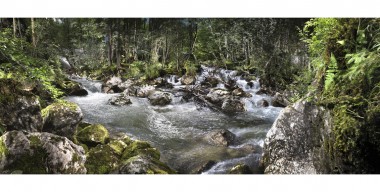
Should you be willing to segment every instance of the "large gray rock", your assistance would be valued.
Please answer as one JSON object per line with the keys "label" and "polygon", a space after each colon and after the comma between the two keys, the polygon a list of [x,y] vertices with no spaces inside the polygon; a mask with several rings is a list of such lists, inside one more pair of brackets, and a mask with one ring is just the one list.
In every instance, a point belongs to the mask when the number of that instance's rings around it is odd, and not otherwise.
{"label": "large gray rock", "polygon": [[136,92],[136,96],[138,97],[145,98],[149,96],[149,95],[155,91],[155,87],[154,86],[146,85],[145,86],[139,87]]}
{"label": "large gray rock", "polygon": [[154,105],[159,105],[161,106],[169,104],[172,100],[171,94],[166,92],[156,91],[154,92],[148,96],[148,98],[151,104]]}
{"label": "large gray rock", "polygon": [[73,139],[74,134],[77,127],[83,118],[82,112],[78,105],[74,103],[69,102],[65,101],[61,101],[52,104],[42,110],[43,121],[44,123],[43,127],[43,131],[52,133],[69,138],[69,139]]}
{"label": "large gray rock", "polygon": [[122,165],[113,173],[126,174],[168,174],[175,173],[173,170],[159,160],[143,155],[139,155],[130,158],[122,163]]}
{"label": "large gray rock", "polygon": [[264,145],[263,156],[262,162],[265,169],[265,173],[276,174],[304,174],[331,173],[335,166],[330,160],[329,153],[326,149],[329,149],[332,126],[330,112],[321,107],[318,107],[306,101],[301,100],[290,106],[285,108],[280,114],[267,134]]}
{"label": "large gray rock", "polygon": [[195,83],[196,79],[194,76],[190,76],[184,75],[183,77],[182,75],[181,82],[182,84],[187,85],[191,85]]}
{"label": "large gray rock", "polygon": [[234,143],[235,143],[236,136],[233,133],[226,129],[220,129],[218,130],[214,130],[209,133],[205,136],[205,140],[209,143],[216,146],[228,146]]}
{"label": "large gray rock", "polygon": [[288,101],[284,95],[277,92],[273,98],[272,101],[272,105],[275,107],[285,107],[289,105],[290,105],[290,101]]}
{"label": "large gray rock", "polygon": [[22,89],[22,84],[18,82],[11,79],[0,79],[0,127],[2,127],[3,131],[17,130],[36,131],[41,131],[43,126],[40,108],[40,104],[38,98],[34,96],[29,92]]}
{"label": "large gray rock", "polygon": [[30,133],[19,131],[10,131],[0,137],[0,173],[10,173],[15,172],[19,173],[42,174],[51,173],[74,174],[82,174],[86,173],[86,169],[84,165],[86,158],[84,149],[80,146],[76,145],[71,141],[64,137],[62,137],[48,133]]}
{"label": "large gray rock", "polygon": [[209,93],[206,95],[206,99],[209,101],[213,104],[218,105],[216,106],[221,106],[224,100],[225,100],[231,97],[230,92],[226,90],[222,89],[211,89]]}
{"label": "large gray rock", "polygon": [[102,85],[102,91],[105,93],[120,93],[124,91],[125,90],[121,88],[126,85],[122,85],[122,83],[123,83],[120,77],[118,77],[114,76],[109,79]]}
{"label": "large gray rock", "polygon": [[242,112],[246,111],[245,106],[245,105],[242,101],[235,99],[227,99],[225,100],[224,100],[221,108],[223,112],[230,113]]}
{"label": "large gray rock", "polygon": [[122,94],[115,96],[114,96],[109,99],[109,103],[112,105],[121,106],[132,104],[131,99],[126,95],[122,93]]}

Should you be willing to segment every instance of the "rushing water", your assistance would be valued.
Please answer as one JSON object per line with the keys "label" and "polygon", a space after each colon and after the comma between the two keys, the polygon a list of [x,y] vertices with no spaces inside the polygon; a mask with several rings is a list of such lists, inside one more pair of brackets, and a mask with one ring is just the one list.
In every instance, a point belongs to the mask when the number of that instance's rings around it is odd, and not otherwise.
{"label": "rushing water", "polygon": [[[176,170],[182,173],[188,173],[193,169],[209,160],[213,160],[218,162],[208,171],[203,174],[226,173],[230,168],[239,163],[244,163],[249,166],[253,171],[257,171],[258,166],[261,155],[261,148],[267,132],[282,108],[277,108],[272,106],[266,107],[259,107],[258,102],[264,98],[271,104],[271,97],[264,95],[257,95],[255,94],[260,88],[258,81],[254,81],[252,87],[248,86],[246,81],[237,76],[235,71],[219,70],[204,67],[202,72],[197,78],[198,82],[211,73],[215,76],[224,80],[229,77],[235,78],[239,87],[245,91],[252,94],[252,98],[243,98],[247,111],[237,115],[231,116],[205,108],[200,108],[196,106],[194,102],[181,102],[181,96],[174,97],[172,103],[166,106],[152,106],[146,98],[131,97],[132,105],[120,107],[109,105],[108,100],[113,96],[118,94],[110,94],[100,93],[101,83],[82,79],[76,79],[89,91],[89,95],[82,97],[68,97],[67,100],[77,103],[81,108],[84,114],[84,120],[91,123],[100,123],[109,128],[111,132],[124,132],[136,139],[149,141],[152,145],[160,150],[161,154],[161,160]],[[220,147],[211,145],[203,138],[207,133],[215,129],[227,129],[236,135],[238,140],[237,144],[227,147]],[[167,80],[176,87],[181,86],[174,75]],[[217,86],[223,88],[223,83]]]}

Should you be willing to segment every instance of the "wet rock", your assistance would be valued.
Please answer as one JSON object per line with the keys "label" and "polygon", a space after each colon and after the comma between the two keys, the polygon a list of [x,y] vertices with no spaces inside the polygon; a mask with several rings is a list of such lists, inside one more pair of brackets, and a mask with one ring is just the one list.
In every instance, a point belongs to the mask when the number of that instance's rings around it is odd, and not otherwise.
{"label": "wet rock", "polygon": [[119,94],[121,95],[111,97],[108,102],[112,105],[121,106],[132,104],[131,99],[129,97],[122,93],[123,94]]}
{"label": "wet rock", "polygon": [[160,159],[160,155],[159,151],[155,148],[152,147],[148,142],[142,141],[134,141],[134,142],[127,146],[123,152],[122,157],[122,159],[128,159],[134,156],[141,155],[147,156],[158,160]]}
{"label": "wet rock", "polygon": [[275,107],[285,107],[291,104],[284,96],[284,95],[281,94],[277,92],[276,93],[272,100],[272,105]]}
{"label": "wet rock", "polygon": [[144,85],[146,86],[143,86],[137,89],[137,93],[136,96],[138,97],[145,98],[147,97],[155,91],[155,90],[154,86]]}
{"label": "wet rock", "polygon": [[52,133],[69,138],[69,139],[73,139],[74,134],[77,127],[83,118],[82,112],[78,105],[67,101],[60,101],[50,105],[42,110],[43,124],[43,131],[46,132]]}
{"label": "wet rock", "polygon": [[224,146],[226,147],[234,143],[235,143],[236,136],[231,132],[230,131],[225,129],[220,129],[222,130],[216,130],[212,131],[205,136],[205,140],[209,143],[213,145],[220,146]]}
{"label": "wet rock", "polygon": [[166,82],[168,81],[164,78],[159,77],[157,78],[153,81],[153,86],[154,84],[156,88],[164,88],[169,89],[173,88],[173,85],[168,82]]}
{"label": "wet rock", "polygon": [[223,104],[223,101],[229,98],[230,98],[230,92],[226,90],[222,89],[211,89],[209,93],[206,95],[206,99],[212,103],[217,105],[220,106]]}
{"label": "wet rock", "polygon": [[267,100],[263,99],[258,102],[258,106],[263,107],[268,107],[269,106],[269,102]]}
{"label": "wet rock", "polygon": [[[255,87],[254,86],[254,82],[251,81],[246,84],[251,88]],[[257,93],[256,92],[256,94],[257,94]]]}
{"label": "wet rock", "polygon": [[234,89],[232,92],[233,97],[234,96],[241,97],[252,97],[252,95],[248,93],[244,92],[242,88],[236,88],[238,89]]}
{"label": "wet rock", "polygon": [[191,85],[195,84],[196,78],[194,76],[190,76],[184,75],[183,77],[182,75],[181,82],[182,84],[187,85]]}
{"label": "wet rock", "polygon": [[120,159],[118,154],[113,148],[108,145],[105,145],[101,144],[89,150],[87,157],[87,162],[86,160],[85,166],[87,169],[87,173],[90,174],[107,174],[114,170],[118,167],[120,163]]}
{"label": "wet rock", "polygon": [[102,84],[102,91],[105,93],[120,93],[124,91],[125,90],[120,87],[123,87],[121,78],[113,76],[108,81],[107,79],[106,83]]}
{"label": "wet rock", "polygon": [[18,82],[11,79],[0,79],[0,107],[1,105],[0,114],[0,127],[2,127],[3,131],[18,130],[24,130],[32,132],[42,130],[43,121],[41,116],[40,105],[38,98],[28,91],[22,89],[22,84]]}
{"label": "wet rock", "polygon": [[221,108],[223,112],[230,113],[242,112],[246,111],[245,106],[245,105],[242,101],[235,99],[227,99],[225,100],[224,100]]}
{"label": "wet rock", "polygon": [[156,92],[154,92],[148,96],[148,99],[152,105],[158,105],[162,106],[165,105],[170,104],[171,100],[172,102],[171,94],[166,92],[154,91]]}
{"label": "wet rock", "polygon": [[189,173],[193,174],[200,174],[212,168],[212,166],[214,166],[217,162],[212,160],[208,160],[210,161],[205,162],[198,167],[194,169],[194,170]]}
{"label": "wet rock", "polygon": [[250,170],[250,167],[244,164],[239,164],[235,166],[229,170],[229,174],[250,174],[254,173]]}
{"label": "wet rock", "polygon": [[172,174],[176,172],[170,168],[166,165],[160,161],[151,157],[142,155],[138,155],[130,158],[129,159],[124,161],[118,169],[114,172],[112,173],[125,174]]}
{"label": "wet rock", "polygon": [[201,85],[208,87],[216,87],[218,85],[219,81],[219,79],[215,77],[211,76],[209,76],[205,78],[204,81],[201,82]]}
{"label": "wet rock", "polygon": [[105,144],[109,139],[109,135],[108,131],[103,125],[99,124],[93,124],[95,125],[90,125],[86,127],[82,128],[78,128],[75,134],[75,140],[88,146],[95,146],[99,144]]}
{"label": "wet rock", "polygon": [[301,100],[290,106],[283,109],[267,134],[264,144],[263,155],[262,161],[265,168],[265,173],[276,174],[305,174],[328,173],[337,165],[330,161],[330,152],[325,150],[327,148],[328,150],[330,145],[329,140],[330,134],[332,131],[332,126],[330,113],[321,107],[318,107],[307,101]]}
{"label": "wet rock", "polygon": [[261,88],[260,90],[255,93],[258,95],[267,94],[270,92],[264,88]]}
{"label": "wet rock", "polygon": [[69,79],[65,79],[64,81],[59,83],[57,86],[57,87],[62,89],[67,96],[84,96],[88,95],[88,93],[80,83],[73,81]]}
{"label": "wet rock", "polygon": [[22,173],[37,174],[57,173],[62,174],[82,174],[87,172],[84,164],[86,160],[84,149],[66,138],[52,134],[43,132],[41,133],[30,133],[19,131],[11,131],[4,134],[0,139],[0,173],[11,173],[15,171]]}

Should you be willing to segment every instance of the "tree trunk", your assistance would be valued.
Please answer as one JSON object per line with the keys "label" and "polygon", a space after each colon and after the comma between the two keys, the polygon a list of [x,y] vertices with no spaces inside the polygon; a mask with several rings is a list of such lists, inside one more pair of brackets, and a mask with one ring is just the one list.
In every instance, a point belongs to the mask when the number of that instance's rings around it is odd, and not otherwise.
{"label": "tree trunk", "polygon": [[15,39],[16,35],[17,28],[16,25],[16,18],[13,18],[13,36]]}
{"label": "tree trunk", "polygon": [[31,18],[31,24],[32,38],[32,43],[34,48],[36,48],[37,43],[36,40],[35,27],[34,18]]}

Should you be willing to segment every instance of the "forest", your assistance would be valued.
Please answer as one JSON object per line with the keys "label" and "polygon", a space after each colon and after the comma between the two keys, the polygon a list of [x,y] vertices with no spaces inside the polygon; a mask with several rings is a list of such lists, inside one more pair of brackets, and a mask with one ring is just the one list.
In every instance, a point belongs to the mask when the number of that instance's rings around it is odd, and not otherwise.
{"label": "forest", "polygon": [[0,173],[12,174],[192,174],[379,174],[380,151],[380,20],[375,18],[0,18],[0,153]]}

